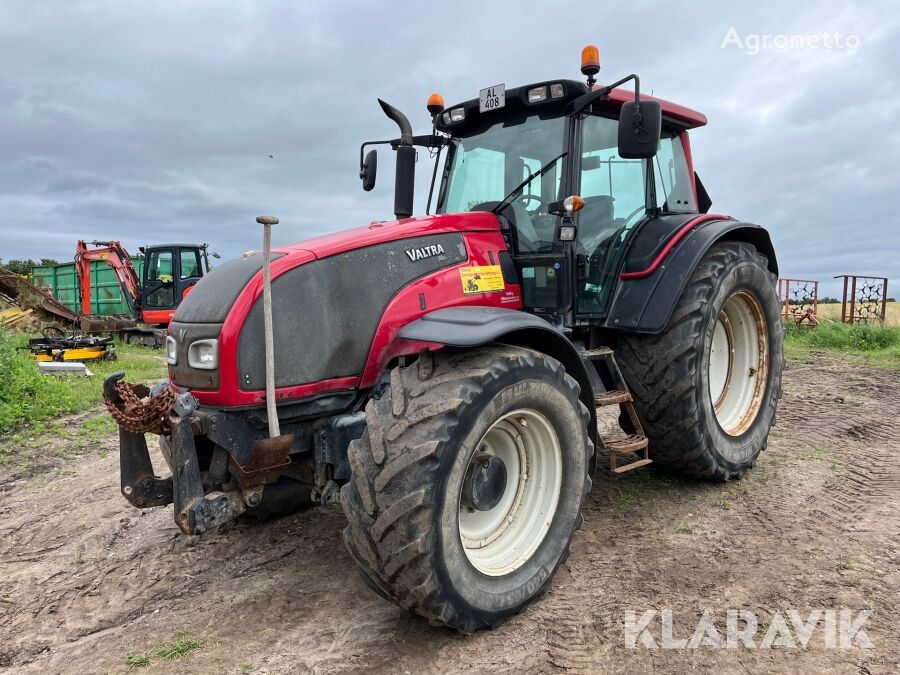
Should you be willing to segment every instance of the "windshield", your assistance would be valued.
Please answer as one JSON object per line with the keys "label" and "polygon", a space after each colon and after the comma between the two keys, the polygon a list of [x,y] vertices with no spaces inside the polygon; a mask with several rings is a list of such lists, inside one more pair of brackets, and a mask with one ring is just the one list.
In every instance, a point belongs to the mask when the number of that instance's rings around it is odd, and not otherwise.
{"label": "windshield", "polygon": [[449,160],[449,170],[439,213],[454,213],[478,210],[489,210],[497,205],[530,175],[551,162],[550,168],[541,176],[535,177],[521,192],[521,196],[514,200],[514,204],[533,214],[559,197],[559,187],[563,179],[562,172],[563,162],[560,156],[565,151],[565,117],[541,119],[537,116],[528,116],[524,121],[506,122],[502,120],[479,133],[465,137],[453,137]]}

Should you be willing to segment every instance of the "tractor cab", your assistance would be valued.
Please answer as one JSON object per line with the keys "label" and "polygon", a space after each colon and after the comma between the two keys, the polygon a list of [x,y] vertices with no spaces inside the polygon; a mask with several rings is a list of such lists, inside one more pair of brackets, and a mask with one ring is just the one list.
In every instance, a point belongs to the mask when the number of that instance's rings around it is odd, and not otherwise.
{"label": "tractor cab", "polygon": [[207,245],[189,244],[165,244],[156,246],[146,246],[139,248],[144,255],[144,262],[141,278],[141,304],[143,321],[152,324],[168,324],[176,309],[184,297],[209,269]]}
{"label": "tractor cab", "polygon": [[[587,83],[571,80],[552,80],[509,89],[500,84],[481,90],[479,97],[445,108],[440,95],[432,95],[428,107],[433,116],[434,134],[411,137],[412,144],[438,149],[432,188],[437,188],[436,213],[490,211],[498,216],[517,270],[526,311],[543,316],[553,324],[569,326],[605,318],[626,252],[638,227],[659,216],[705,212],[710,203],[700,201],[693,171],[687,130],[707,123],[704,115],[667,101],[640,95],[639,78],[634,74],[607,86],[597,85],[592,77],[599,71],[599,54],[590,46],[582,53],[582,72],[589,77]],[[401,171],[402,157],[398,155],[397,191],[410,174]],[[372,174],[369,161],[362,161],[361,174]],[[634,94],[618,88],[633,80]],[[438,164],[445,149],[442,171],[438,180]],[[390,143],[402,151],[402,138]],[[389,118],[400,112],[386,107]]]}

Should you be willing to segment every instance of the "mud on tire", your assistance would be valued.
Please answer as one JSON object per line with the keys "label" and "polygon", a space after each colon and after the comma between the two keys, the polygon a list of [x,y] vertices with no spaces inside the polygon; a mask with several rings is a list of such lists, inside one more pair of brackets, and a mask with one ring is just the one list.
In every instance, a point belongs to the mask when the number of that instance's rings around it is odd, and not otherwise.
{"label": "mud on tire", "polygon": [[[503,619],[519,611],[548,588],[556,568],[566,559],[573,534],[581,522],[581,506],[591,484],[587,469],[594,450],[587,432],[589,414],[579,399],[579,387],[556,360],[525,348],[496,345],[469,352],[423,356],[416,364],[391,370],[389,386],[380,396],[369,401],[366,408],[367,432],[349,447],[352,478],[342,489],[342,503],[349,522],[343,538],[366,583],[382,596],[437,625],[447,625],[465,633],[498,625]],[[484,574],[471,562],[460,533],[461,491],[471,456],[484,450],[483,440],[496,421],[524,409],[537,412],[556,431],[562,461],[558,500],[542,539],[527,559],[507,574]]]}
{"label": "mud on tire", "polygon": [[[673,472],[693,477],[717,480],[740,478],[744,472],[755,464],[758,455],[766,447],[769,430],[774,423],[777,402],[780,396],[784,355],[780,305],[775,292],[775,276],[768,271],[767,261],[752,245],[739,242],[723,242],[715,245],[706,253],[691,276],[666,329],[659,335],[623,335],[615,352],[617,361],[632,393],[635,407],[650,442],[650,454],[656,465]],[[737,296],[746,297],[751,305],[755,302],[765,326],[759,333],[766,342],[766,381],[759,383],[755,416],[738,425],[729,433],[720,425],[710,391],[710,353],[719,316],[729,299]]]}

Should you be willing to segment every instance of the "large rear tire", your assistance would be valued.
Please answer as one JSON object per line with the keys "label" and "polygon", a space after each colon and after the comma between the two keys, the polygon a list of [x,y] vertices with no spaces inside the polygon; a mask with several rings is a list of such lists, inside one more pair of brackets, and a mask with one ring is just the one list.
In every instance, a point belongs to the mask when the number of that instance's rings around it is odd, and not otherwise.
{"label": "large rear tire", "polygon": [[366,583],[382,596],[437,625],[446,625],[465,633],[497,625],[548,589],[555,570],[566,559],[572,537],[581,521],[581,506],[591,484],[587,469],[594,450],[588,434],[589,413],[579,400],[579,387],[557,360],[524,348],[495,345],[472,352],[424,356],[416,364],[392,370],[389,387],[366,405],[367,432],[349,446],[352,479],[342,489],[342,502],[349,522],[343,537]]}
{"label": "large rear tire", "polygon": [[690,279],[665,330],[659,335],[623,335],[615,356],[632,394],[636,410],[650,442],[650,454],[657,466],[692,477],[719,480],[739,478],[754,465],[760,452],[766,447],[780,395],[784,357],[780,304],[775,293],[775,276],[769,272],[766,259],[750,244],[726,241],[713,246],[701,260]]}

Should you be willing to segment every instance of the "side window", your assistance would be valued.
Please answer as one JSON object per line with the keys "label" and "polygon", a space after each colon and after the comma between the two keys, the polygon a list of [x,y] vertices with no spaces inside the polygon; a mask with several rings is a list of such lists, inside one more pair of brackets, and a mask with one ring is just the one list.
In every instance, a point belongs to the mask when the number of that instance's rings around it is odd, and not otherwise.
{"label": "side window", "polygon": [[697,205],[693,191],[692,178],[689,173],[682,143],[679,137],[664,131],[660,143],[659,151],[654,160],[657,199],[657,203],[666,210],[671,212],[686,211],[697,211]]}
{"label": "side window", "polygon": [[199,253],[195,250],[182,249],[180,253],[180,277],[182,280],[201,276],[201,265]]}

